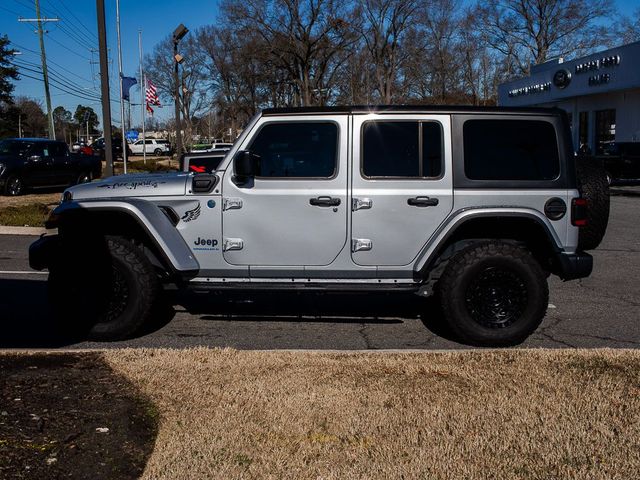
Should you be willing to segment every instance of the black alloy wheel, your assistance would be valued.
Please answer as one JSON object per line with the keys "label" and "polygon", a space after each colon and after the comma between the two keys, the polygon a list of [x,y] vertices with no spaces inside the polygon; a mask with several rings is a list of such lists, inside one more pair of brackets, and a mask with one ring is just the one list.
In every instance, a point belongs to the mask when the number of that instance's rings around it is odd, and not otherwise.
{"label": "black alloy wheel", "polygon": [[491,328],[503,328],[509,326],[521,316],[527,304],[528,296],[525,280],[514,271],[503,268],[488,267],[473,279],[467,289],[465,299],[465,304],[471,318],[481,325]]}
{"label": "black alloy wheel", "polygon": [[7,195],[12,196],[17,196],[23,194],[25,188],[24,183],[19,176],[14,175],[14,176],[9,177],[6,183],[5,191]]}

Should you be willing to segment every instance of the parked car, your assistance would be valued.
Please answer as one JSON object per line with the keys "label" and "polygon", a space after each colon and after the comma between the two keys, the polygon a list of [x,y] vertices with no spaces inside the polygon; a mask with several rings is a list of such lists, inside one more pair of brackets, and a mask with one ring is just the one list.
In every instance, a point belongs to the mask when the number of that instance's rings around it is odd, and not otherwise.
{"label": "parked car", "polygon": [[[122,159],[123,157],[122,139],[118,137],[112,137],[112,155],[114,160],[118,159],[118,158]],[[97,153],[103,161],[105,158],[105,139],[102,137],[100,137],[89,146]],[[127,155],[130,156],[132,152],[129,146],[127,144]]]}
{"label": "parked car", "polygon": [[227,150],[217,150],[219,151],[207,152],[194,152],[182,154],[180,158],[179,170],[187,172],[202,173],[211,173],[215,171],[224,157],[226,156]]}
{"label": "parked car", "polygon": [[0,141],[0,190],[6,195],[20,195],[28,189],[51,187],[66,187],[77,184],[86,183],[101,176],[101,163],[98,157],[81,153],[70,153],[66,143],[44,139],[12,138]]}
{"label": "parked car", "polygon": [[233,145],[232,143],[225,143],[217,142],[219,143],[205,144],[201,144],[192,146],[191,151],[194,152],[211,152],[226,151],[230,150]]}
{"label": "parked car", "polygon": [[94,155],[95,153],[92,147],[89,146],[83,141],[79,142],[74,142],[71,147],[71,151],[75,153],[83,153],[87,155]]}
{"label": "parked car", "polygon": [[597,157],[602,164],[607,173],[610,183],[619,185],[628,184],[636,184],[640,183],[640,142],[610,142],[604,150],[604,154]]}
{"label": "parked car", "polygon": [[150,155],[152,154],[156,156],[165,155],[171,155],[173,152],[173,148],[168,140],[160,139],[140,139],[130,145],[131,155],[143,155],[145,147],[146,149],[146,153]]}
{"label": "parked car", "polygon": [[590,276],[594,260],[588,252],[598,246],[606,231],[609,207],[608,187],[602,170],[591,164],[578,164],[573,152],[567,115],[562,110],[473,107],[384,106],[378,107],[342,107],[264,110],[253,119],[213,173],[186,173],[144,174],[115,177],[68,189],[46,225],[59,230],[57,236],[44,236],[30,247],[30,265],[35,269],[49,268],[49,298],[60,322],[82,322],[92,339],[107,340],[125,338],[144,328],[166,304],[164,288],[204,294],[208,298],[226,290],[355,292],[377,295],[405,291],[436,300],[422,304],[425,317],[442,315],[458,339],[472,345],[499,346],[519,344],[539,327],[549,306],[549,275],[569,280]]}

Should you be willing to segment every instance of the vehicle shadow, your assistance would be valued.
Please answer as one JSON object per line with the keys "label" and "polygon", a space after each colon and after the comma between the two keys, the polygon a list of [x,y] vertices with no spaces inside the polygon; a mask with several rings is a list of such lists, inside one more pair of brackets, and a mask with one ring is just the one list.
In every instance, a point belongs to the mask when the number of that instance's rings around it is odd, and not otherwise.
{"label": "vehicle shadow", "polygon": [[[169,303],[183,307],[188,313],[199,316],[203,321],[256,322],[303,322],[343,324],[358,323],[389,325],[402,323],[405,318],[420,318],[427,329],[436,335],[448,339],[452,339],[439,312],[439,308],[433,299],[423,299],[411,294],[400,294],[394,293],[373,295],[346,293],[329,293],[241,292],[205,296],[189,294],[170,294],[166,299]],[[46,282],[42,280],[24,279],[0,279],[0,349],[15,348],[61,348],[83,341],[78,335],[70,335],[59,330],[54,317],[48,305]],[[135,338],[142,339],[165,327],[173,319],[174,311],[171,307],[160,309],[154,316],[154,321],[143,329]]]}
{"label": "vehicle shadow", "polygon": [[236,292],[217,295],[213,299],[194,295],[177,296],[176,302],[186,309],[189,314],[200,315],[201,320],[209,321],[252,322],[300,322],[350,324],[400,324],[405,319],[419,318],[428,330],[435,335],[455,341],[454,337],[447,327],[438,304],[434,298],[423,299],[412,293],[380,293],[375,295],[362,293],[325,293],[303,292],[292,293],[282,292],[261,292],[241,293]]}
{"label": "vehicle shadow", "polygon": [[21,279],[0,279],[0,348],[53,348],[65,346],[73,343],[73,339],[65,338],[57,330],[47,303],[47,293],[46,282],[41,280]]}

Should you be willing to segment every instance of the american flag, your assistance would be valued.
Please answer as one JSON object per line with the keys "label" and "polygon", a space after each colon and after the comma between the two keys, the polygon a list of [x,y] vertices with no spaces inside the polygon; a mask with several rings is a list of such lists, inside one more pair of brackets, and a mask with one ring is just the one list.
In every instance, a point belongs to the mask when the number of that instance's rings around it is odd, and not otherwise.
{"label": "american flag", "polygon": [[154,106],[162,107],[157,94],[157,89],[153,83],[147,78],[146,85],[145,95],[146,103],[146,108],[149,113],[153,116],[153,108],[151,108],[152,104]]}

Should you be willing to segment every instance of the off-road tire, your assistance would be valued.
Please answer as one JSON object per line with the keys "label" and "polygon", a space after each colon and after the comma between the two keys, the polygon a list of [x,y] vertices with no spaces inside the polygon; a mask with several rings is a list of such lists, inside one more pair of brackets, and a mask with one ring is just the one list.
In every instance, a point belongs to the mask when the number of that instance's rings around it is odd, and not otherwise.
{"label": "off-road tire", "polygon": [[548,285],[544,271],[527,249],[514,243],[495,241],[486,241],[473,244],[454,255],[445,269],[436,288],[444,317],[453,334],[464,343],[477,346],[500,347],[517,345],[526,339],[540,324],[544,317],[548,304]]}
{"label": "off-road tire", "polygon": [[[24,181],[17,175],[12,175],[7,178],[5,185],[5,195],[12,196],[17,196],[21,195],[25,192],[25,188]],[[16,190],[13,186],[14,182],[19,182],[19,188]]]}
{"label": "off-road tire", "polygon": [[51,266],[48,283],[50,304],[60,327],[68,334],[78,335],[96,341],[114,341],[129,338],[137,332],[153,316],[159,295],[159,281],[153,267],[142,251],[131,242],[121,237],[105,236],[100,243],[92,239],[90,247],[84,247],[80,241],[69,241],[62,249],[61,261]]}
{"label": "off-road tire", "polygon": [[580,228],[579,233],[578,248],[582,250],[591,250],[597,248],[600,244],[605,234],[608,222],[610,206],[609,187],[609,183],[605,169],[594,158],[584,157],[578,157],[576,161],[579,190],[582,197],[586,199],[587,203],[587,225]]}

